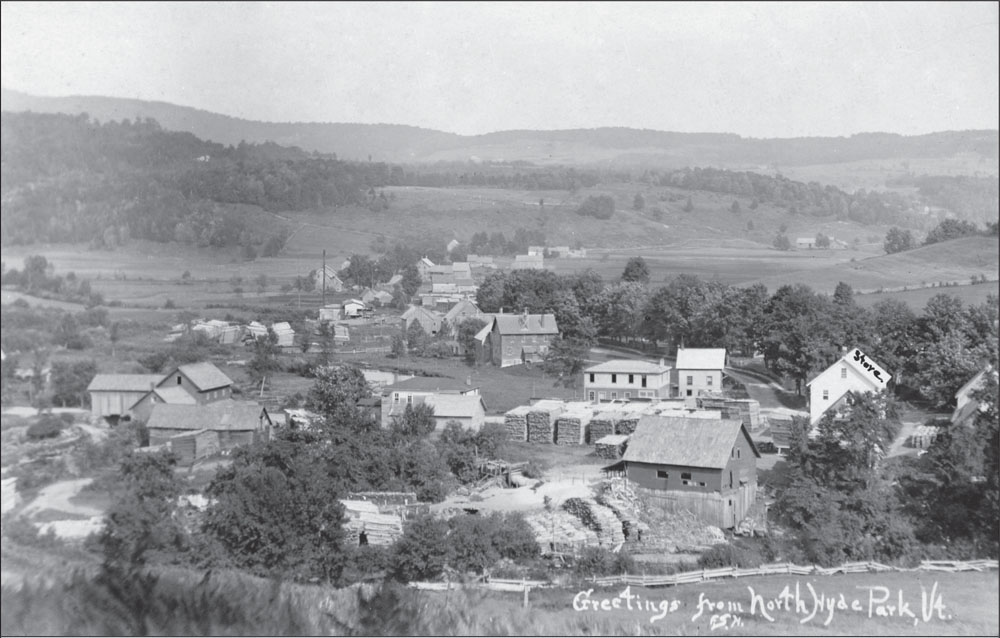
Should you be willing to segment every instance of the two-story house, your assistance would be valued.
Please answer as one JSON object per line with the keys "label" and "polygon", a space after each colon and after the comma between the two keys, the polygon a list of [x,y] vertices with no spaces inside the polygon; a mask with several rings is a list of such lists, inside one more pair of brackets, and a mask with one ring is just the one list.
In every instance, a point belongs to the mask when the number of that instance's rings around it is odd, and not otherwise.
{"label": "two-story house", "polygon": [[559,333],[554,314],[529,314],[525,312],[521,314],[498,314],[494,316],[489,332],[489,347],[483,351],[490,356],[490,362],[501,367],[540,362],[548,351],[549,346]]}
{"label": "two-story house", "polygon": [[[480,396],[479,388],[466,382],[444,377],[415,377],[390,385],[384,386],[381,393],[381,426],[387,429],[392,423],[393,417],[401,416],[408,405],[415,406],[425,402],[442,407],[442,416],[450,416],[469,426],[480,426],[485,416],[485,406],[483,406],[481,415],[473,402],[459,400],[453,401],[442,399],[436,403],[434,398],[446,395],[459,396]],[[443,412],[453,412],[447,415]]]}
{"label": "two-story house", "polygon": [[839,408],[848,392],[862,394],[866,392],[878,393],[885,389],[892,377],[879,365],[858,349],[850,350],[836,362],[807,383],[809,390],[809,402],[810,424],[815,425],[828,410]]}
{"label": "two-story house", "polygon": [[722,348],[678,348],[675,366],[677,377],[677,396],[684,397],[697,397],[702,391],[715,392],[722,390],[723,371],[726,365],[726,350]]}
{"label": "two-story house", "polygon": [[591,402],[613,401],[620,399],[662,399],[669,398],[671,394],[671,367],[664,364],[662,360],[658,363],[635,360],[612,360],[586,368],[583,373],[584,396]]}
{"label": "two-story house", "polygon": [[691,511],[708,523],[725,529],[733,527],[750,514],[756,500],[757,480],[756,463],[760,454],[746,429],[739,420],[690,418],[647,415],[640,419],[623,458],[627,478],[661,508],[670,511]]}

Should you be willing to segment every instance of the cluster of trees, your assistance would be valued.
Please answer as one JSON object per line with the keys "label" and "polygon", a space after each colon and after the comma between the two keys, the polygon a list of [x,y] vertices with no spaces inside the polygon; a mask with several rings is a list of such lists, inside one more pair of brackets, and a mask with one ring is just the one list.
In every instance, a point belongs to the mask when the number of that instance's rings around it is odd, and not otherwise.
{"label": "cluster of trees", "polygon": [[502,255],[525,254],[531,245],[544,246],[546,240],[544,231],[536,229],[531,230],[520,227],[515,230],[513,237],[509,239],[503,233],[498,231],[490,233],[482,232],[475,233],[469,241],[467,253],[483,255],[491,255],[498,256]]}
{"label": "cluster of trees", "polygon": [[631,180],[627,171],[584,169],[565,167],[538,167],[525,162],[515,162],[505,163],[495,162],[480,164],[470,171],[468,164],[458,163],[450,165],[441,163],[426,167],[408,166],[395,176],[405,185],[430,187],[449,187],[472,186],[520,190],[562,190],[574,192],[582,188],[591,188],[602,182],[618,182]]}
{"label": "cluster of trees", "polygon": [[604,220],[610,219],[613,215],[615,211],[615,203],[613,198],[608,195],[597,195],[595,196],[588,196],[577,209],[576,214],[584,216],[588,216]]}
{"label": "cluster of trees", "polygon": [[4,244],[89,240],[97,246],[112,247],[133,238],[163,242],[178,241],[208,246],[241,246],[265,255],[276,253],[284,243],[284,232],[269,216],[252,214],[254,210],[297,210],[353,204],[361,206],[382,205],[384,197],[369,197],[372,188],[385,185],[392,174],[385,164],[344,162],[294,149],[242,143],[235,147],[203,141],[188,133],[165,131],[153,120],[98,123],[81,116],[29,113],[3,113],[2,164],[4,214],[0,225]]}
{"label": "cluster of trees", "polygon": [[55,268],[43,255],[30,255],[24,259],[23,269],[19,271],[15,268],[7,269],[6,263],[2,264],[2,277],[0,281],[5,286],[11,286],[30,294],[50,298],[56,298],[73,303],[80,303],[90,306],[101,305],[104,301],[102,295],[92,290],[90,282],[82,278],[78,278],[74,272],[70,272],[63,276],[54,274]]}
{"label": "cluster of trees", "polygon": [[917,393],[939,405],[948,405],[955,391],[984,365],[997,359],[998,298],[992,295],[984,304],[964,306],[960,299],[946,294],[935,295],[918,316],[903,302],[884,299],[868,309],[857,304],[851,287],[841,282],[832,296],[821,294],[804,285],[782,286],[770,295],[764,286],[735,287],[689,275],[677,275],[664,286],[651,290],[638,281],[605,282],[594,271],[562,276],[546,271],[523,270],[488,274],[477,294],[478,306],[485,312],[496,312],[501,308],[554,314],[563,338],[552,347],[553,371],[569,381],[577,377],[569,366],[597,337],[654,346],[723,347],[734,353],[762,352],[769,370],[801,384],[839,358],[845,348],[859,347],[892,371],[897,391]]}
{"label": "cluster of trees", "polygon": [[952,211],[966,220],[989,224],[998,218],[998,186],[999,182],[997,177],[926,175],[917,176],[907,175],[886,180],[886,185],[896,187],[917,187],[918,193],[928,205],[944,208]]}

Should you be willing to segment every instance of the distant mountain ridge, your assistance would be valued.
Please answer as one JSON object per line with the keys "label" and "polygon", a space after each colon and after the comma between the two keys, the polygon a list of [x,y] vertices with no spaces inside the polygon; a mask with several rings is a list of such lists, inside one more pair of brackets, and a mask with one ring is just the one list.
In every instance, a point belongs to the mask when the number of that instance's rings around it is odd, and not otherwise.
{"label": "distant mountain ridge", "polygon": [[145,118],[156,119],[164,129],[190,132],[202,139],[232,146],[242,141],[257,143],[269,142],[324,153],[334,153],[342,159],[400,162],[466,161],[473,156],[485,160],[521,160],[543,163],[602,162],[634,164],[647,160],[685,165],[812,165],[872,159],[948,157],[964,153],[995,159],[1000,153],[1000,133],[996,130],[949,131],[913,136],[884,133],[864,133],[846,137],[819,137],[768,139],[754,139],[726,133],[685,133],[618,127],[538,131],[512,130],[469,136],[398,124],[317,123],[278,123],[247,120],[165,102],[95,96],[39,97],[3,88],[0,103],[3,111],[27,111],[74,114],[85,113],[100,121]]}

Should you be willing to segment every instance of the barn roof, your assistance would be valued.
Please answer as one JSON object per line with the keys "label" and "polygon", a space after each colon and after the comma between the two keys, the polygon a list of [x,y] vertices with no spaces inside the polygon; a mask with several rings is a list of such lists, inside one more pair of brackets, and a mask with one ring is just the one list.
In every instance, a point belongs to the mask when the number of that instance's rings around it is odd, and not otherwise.
{"label": "barn roof", "polygon": [[137,374],[97,374],[87,387],[87,391],[147,392],[156,384],[160,382],[163,377],[159,375]]}
{"label": "barn roof", "polygon": [[726,349],[722,348],[679,348],[677,353],[676,366],[678,370],[686,369],[695,370],[720,370],[725,368],[726,354]]}
{"label": "barn roof", "polygon": [[531,334],[559,334],[554,314],[497,314],[494,320],[500,335]]}
{"label": "barn roof", "polygon": [[[229,399],[201,405],[155,404],[147,423],[148,429],[235,431],[257,430],[262,412],[266,415],[266,410],[256,402],[236,401]],[[269,416],[265,419],[270,422]]]}
{"label": "barn roof", "polygon": [[181,387],[174,385],[167,385],[159,388],[155,388],[152,392],[161,398],[164,403],[175,404],[182,404],[193,405],[197,403],[194,397]]}
{"label": "barn roof", "polygon": [[186,364],[178,367],[177,370],[185,376],[201,391],[205,391],[227,386],[232,385],[233,381],[211,362],[200,362],[192,364]]}
{"label": "barn roof", "polygon": [[[666,417],[647,414],[640,419],[623,459],[627,461],[668,465],[697,467],[719,469],[724,468],[730,457],[731,450],[744,428],[740,420],[716,419],[698,419],[682,417]],[[760,456],[751,440],[751,446],[756,456]]]}

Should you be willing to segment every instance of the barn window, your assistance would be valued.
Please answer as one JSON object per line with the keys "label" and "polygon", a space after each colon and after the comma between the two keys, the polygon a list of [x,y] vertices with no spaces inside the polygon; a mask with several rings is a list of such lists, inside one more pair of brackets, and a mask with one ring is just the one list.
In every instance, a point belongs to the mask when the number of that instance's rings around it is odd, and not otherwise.
{"label": "barn window", "polygon": [[692,479],[692,474],[689,472],[681,472],[681,481],[683,485],[692,485],[695,483]]}
{"label": "barn window", "polygon": [[846,380],[847,376],[847,370],[846,366],[842,366],[841,369],[841,378]]}
{"label": "barn window", "polygon": [[177,382],[176,380],[177,385],[181,385],[182,383],[182,378],[179,374],[177,377]]}
{"label": "barn window", "polygon": [[657,478],[666,480],[669,478],[669,474],[667,471],[663,470],[657,470]]}
{"label": "barn window", "polygon": [[629,384],[633,384],[634,382],[634,376],[633,374],[629,374],[628,377],[628,382]]}

